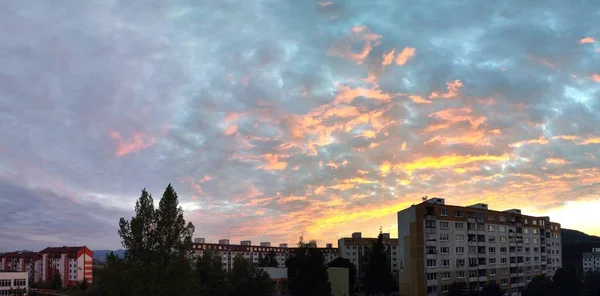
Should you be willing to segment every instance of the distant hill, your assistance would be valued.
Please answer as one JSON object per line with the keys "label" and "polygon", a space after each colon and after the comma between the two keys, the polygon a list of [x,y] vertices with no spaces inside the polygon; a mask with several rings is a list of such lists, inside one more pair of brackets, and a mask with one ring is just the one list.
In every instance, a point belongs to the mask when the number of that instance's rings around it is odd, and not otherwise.
{"label": "distant hill", "polygon": [[586,252],[591,252],[591,249],[600,247],[600,237],[586,234],[577,230],[565,229],[561,229],[562,245],[562,253],[563,267],[571,265],[578,270],[582,271],[582,254]]}
{"label": "distant hill", "polygon": [[121,249],[117,249],[119,250],[95,250],[93,251],[94,257],[94,261],[96,261],[99,263],[105,263],[106,261],[106,257],[112,252],[119,257],[123,258],[125,254],[125,250]]}

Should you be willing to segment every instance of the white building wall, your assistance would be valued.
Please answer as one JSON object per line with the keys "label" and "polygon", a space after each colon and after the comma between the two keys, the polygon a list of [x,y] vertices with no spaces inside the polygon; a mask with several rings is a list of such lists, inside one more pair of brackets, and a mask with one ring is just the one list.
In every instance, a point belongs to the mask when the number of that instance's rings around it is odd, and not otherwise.
{"label": "white building wall", "polygon": [[78,281],[82,281],[84,276],[84,272],[85,262],[84,264],[87,254],[86,256],[84,252],[84,255],[79,256],[76,261],[77,266],[76,273],[76,280]]}
{"label": "white building wall", "polygon": [[8,291],[11,289],[26,289],[29,287],[29,283],[28,276],[27,272],[0,272],[0,295],[4,294],[8,295]]}

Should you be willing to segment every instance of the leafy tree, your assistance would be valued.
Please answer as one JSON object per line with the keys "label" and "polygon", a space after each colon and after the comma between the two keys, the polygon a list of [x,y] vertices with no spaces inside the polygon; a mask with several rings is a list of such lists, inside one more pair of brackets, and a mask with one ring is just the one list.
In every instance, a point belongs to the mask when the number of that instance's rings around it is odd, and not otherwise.
{"label": "leafy tree", "polygon": [[385,250],[383,243],[383,235],[380,231],[377,241],[373,245],[367,252],[366,268],[364,269],[364,284],[366,295],[377,294],[375,295],[383,294],[388,294],[396,290],[395,281],[390,269],[390,261]]}
{"label": "leafy tree", "polygon": [[8,292],[8,295],[17,296],[22,296],[26,295],[26,289],[23,289],[19,288],[15,289],[11,287]]}
{"label": "leafy tree", "polygon": [[61,275],[59,271],[57,270],[55,270],[52,278],[50,284],[50,288],[53,289],[62,289],[63,287],[63,283]]}
{"label": "leafy tree", "polygon": [[464,296],[469,295],[469,289],[466,283],[461,281],[459,282],[455,282],[450,285],[449,290],[448,296]]}
{"label": "leafy tree", "polygon": [[273,251],[271,251],[267,254],[268,255],[263,257],[261,253],[259,256],[260,256],[259,259],[258,266],[263,267],[278,267],[278,262],[276,257],[276,253]]}
{"label": "leafy tree", "polygon": [[152,196],[144,189],[135,206],[135,215],[129,222],[122,217],[119,222],[119,234],[122,240],[122,245],[126,248],[125,264],[120,267],[126,268],[130,282],[127,287],[117,286],[117,290],[123,288],[130,291],[125,293],[133,296],[142,295],[171,295],[176,290],[178,295],[185,295],[192,294],[194,289],[193,280],[193,272],[191,267],[192,241],[194,226],[184,220],[182,208],[178,204],[178,195],[169,183],[160,201],[158,209],[154,208]]}
{"label": "leafy tree", "polygon": [[354,264],[347,259],[342,257],[338,257],[330,262],[328,266],[333,267],[348,268],[349,272],[349,290],[351,294],[355,293],[356,291],[356,273],[357,275],[356,267]]}
{"label": "leafy tree", "polygon": [[324,262],[324,258],[321,252],[316,247],[316,241],[303,242],[303,238],[301,236],[298,248],[294,250],[290,257],[286,262],[288,270],[288,288],[292,296],[304,296],[308,295],[315,296],[329,296],[331,292],[331,287],[329,282],[328,275]]}
{"label": "leafy tree", "polygon": [[496,283],[487,283],[489,284],[485,285],[479,294],[479,296],[503,296],[504,294],[504,290]]}
{"label": "leafy tree", "polygon": [[[100,294],[110,296],[121,296],[119,295],[127,296],[131,295],[129,267],[127,263],[124,259],[120,258],[112,252],[107,256],[105,268],[100,273],[100,277],[101,283],[98,283],[98,289]],[[99,280],[94,276],[94,284]]]}
{"label": "leafy tree", "polygon": [[580,295],[582,294],[582,289],[581,280],[578,275],[575,269],[566,267],[568,268],[561,268],[556,271],[552,279],[557,290],[559,295],[563,296]]}
{"label": "leafy tree", "polygon": [[550,278],[549,278],[544,275],[539,275],[534,277],[531,281],[526,287],[523,293],[523,296],[556,296],[560,295],[557,292],[556,287]]}
{"label": "leafy tree", "polygon": [[227,292],[226,273],[223,268],[221,257],[212,252],[206,252],[203,256],[197,259],[195,269],[198,288],[200,295],[205,295],[224,296]]}
{"label": "leafy tree", "polygon": [[269,275],[264,271],[258,268],[253,264],[241,256],[235,256],[233,266],[231,273],[228,276],[228,283],[229,291],[228,296],[244,296],[248,295],[257,296],[270,296],[274,290]]}
{"label": "leafy tree", "polygon": [[587,272],[584,276],[584,280],[583,284],[584,294],[582,295],[591,296],[600,296],[600,273],[596,271],[594,272]]}
{"label": "leafy tree", "polygon": [[80,282],[78,286],[79,286],[79,289],[83,290],[87,290],[89,286],[89,284],[88,279],[84,277],[84,279]]}

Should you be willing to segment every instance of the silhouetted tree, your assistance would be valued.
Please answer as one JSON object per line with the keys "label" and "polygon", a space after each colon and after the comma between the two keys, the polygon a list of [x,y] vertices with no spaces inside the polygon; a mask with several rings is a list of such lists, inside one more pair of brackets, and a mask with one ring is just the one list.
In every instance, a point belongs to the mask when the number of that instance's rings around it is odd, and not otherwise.
{"label": "silhouetted tree", "polygon": [[264,271],[258,268],[253,264],[241,256],[238,255],[234,258],[233,267],[228,276],[228,281],[227,286],[229,287],[228,296],[245,296],[249,295],[256,296],[270,296],[273,292],[273,287],[269,275]]}
{"label": "silhouetted tree", "polygon": [[286,262],[288,270],[288,287],[292,296],[330,296],[331,289],[326,268],[324,264],[324,258],[321,252],[316,247],[316,241],[311,241],[305,244],[301,236],[298,248],[294,250],[290,257]]}
{"label": "silhouetted tree", "polygon": [[479,294],[479,296],[503,296],[504,294],[504,290],[496,283],[489,283],[483,287]]}
{"label": "silhouetted tree", "polygon": [[559,295],[557,291],[556,287],[550,278],[549,278],[544,275],[538,275],[533,278],[525,288],[524,293],[523,291],[523,296],[557,296]]}
{"label": "silhouetted tree", "polygon": [[333,267],[348,268],[349,272],[349,288],[350,294],[352,294],[356,292],[356,266],[351,262],[347,259],[342,257],[338,257],[330,262],[328,265],[329,267]]}
{"label": "silhouetted tree", "polygon": [[[120,258],[112,252],[106,257],[106,265],[100,272],[100,276],[102,283],[98,284],[98,289],[101,295],[114,296],[127,296],[131,295],[130,278],[129,267],[124,259]],[[96,282],[98,278],[94,277],[94,282]]]}
{"label": "silhouetted tree", "polygon": [[591,273],[591,271],[586,273],[585,272],[583,286],[584,294],[582,295],[589,296],[600,296],[600,273],[596,271]]}
{"label": "silhouetted tree", "polygon": [[366,267],[364,270],[364,287],[367,295],[371,295],[373,294],[378,295],[383,294],[387,295],[395,290],[395,281],[390,268],[390,261],[385,250],[383,243],[383,235],[380,231],[377,241],[373,245],[368,251],[366,256]]}
{"label": "silhouetted tree", "polygon": [[50,288],[53,289],[62,289],[63,287],[63,281],[60,272],[57,270],[55,271],[50,284]]}
{"label": "silhouetted tree", "polygon": [[88,279],[84,277],[84,278],[79,284],[79,286],[78,284],[79,289],[83,290],[87,290],[89,286],[89,284]]}
{"label": "silhouetted tree", "polygon": [[552,279],[557,290],[560,296],[565,296],[582,295],[582,281],[574,268],[559,268],[555,273]]}
{"label": "silhouetted tree", "polygon": [[466,283],[461,281],[462,282],[455,282],[450,285],[449,289],[448,296],[465,296],[469,295],[469,289]]}
{"label": "silhouetted tree", "polygon": [[119,222],[119,234],[122,240],[122,244],[126,250],[125,261],[131,283],[129,287],[132,296],[143,295],[171,295],[176,290],[178,295],[186,295],[194,293],[193,276],[191,264],[193,225],[184,220],[182,208],[178,204],[178,195],[169,183],[160,201],[158,209],[154,208],[152,196],[144,189],[135,206],[135,215],[129,222],[122,217]]}
{"label": "silhouetted tree", "polygon": [[262,253],[260,256],[258,261],[258,266],[263,267],[278,267],[278,263],[277,261],[276,254],[274,251],[270,251],[266,256],[262,256]]}
{"label": "silhouetted tree", "polygon": [[212,252],[206,252],[203,256],[197,259],[195,269],[199,294],[202,295],[206,295],[223,296],[227,294],[227,284],[226,279],[227,275],[223,268],[221,257]]}

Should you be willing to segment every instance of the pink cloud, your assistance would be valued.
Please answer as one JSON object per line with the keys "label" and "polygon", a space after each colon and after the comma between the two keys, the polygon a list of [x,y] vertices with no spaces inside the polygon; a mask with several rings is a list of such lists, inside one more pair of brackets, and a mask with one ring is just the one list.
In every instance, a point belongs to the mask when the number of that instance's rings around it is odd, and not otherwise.
{"label": "pink cloud", "polygon": [[579,43],[582,44],[594,43],[595,41],[594,39],[590,37],[585,37],[587,38],[583,38],[579,40]]}
{"label": "pink cloud", "polygon": [[397,56],[395,60],[396,64],[401,66],[403,65],[409,60],[414,57],[416,52],[415,48],[407,47],[405,47]]}
{"label": "pink cloud", "polygon": [[116,131],[109,132],[109,136],[116,141],[116,147],[115,156],[120,157],[131,153],[138,152],[142,150],[153,146],[157,142],[157,138],[153,136],[147,135],[143,133],[137,132],[132,133],[129,138],[125,139]]}

